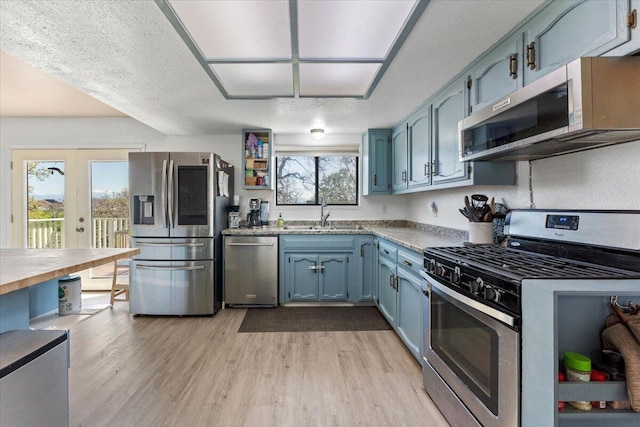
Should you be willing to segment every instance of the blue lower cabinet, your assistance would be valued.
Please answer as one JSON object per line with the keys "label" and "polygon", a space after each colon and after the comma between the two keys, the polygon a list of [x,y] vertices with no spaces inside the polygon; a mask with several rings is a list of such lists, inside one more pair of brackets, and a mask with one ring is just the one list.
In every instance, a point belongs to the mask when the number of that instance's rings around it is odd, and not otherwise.
{"label": "blue lower cabinet", "polygon": [[373,302],[377,297],[377,268],[376,261],[377,249],[375,245],[373,236],[361,236],[357,242],[357,248],[359,248],[358,270],[357,277],[357,302]]}
{"label": "blue lower cabinet", "polygon": [[422,255],[384,240],[379,240],[378,263],[378,295],[376,302],[380,311],[397,333],[416,360],[421,364],[421,356],[420,352],[422,341],[423,328],[422,315],[422,281],[418,272],[421,265]]}
{"label": "blue lower cabinet", "polygon": [[346,301],[349,272],[348,268],[349,260],[348,254],[325,254],[321,255],[305,254],[288,254],[287,259],[288,269],[287,280],[289,301]]}
{"label": "blue lower cabinet", "polygon": [[304,235],[281,235],[279,240],[280,252],[279,268],[280,282],[280,303],[295,302],[357,302],[358,294],[356,290],[360,281],[357,268],[359,260],[356,256],[356,237],[349,235]]}
{"label": "blue lower cabinet", "polygon": [[395,286],[396,276],[396,263],[385,257],[379,257],[378,264],[378,274],[379,284],[377,305],[380,311],[392,327],[396,328],[397,293]]}
{"label": "blue lower cabinet", "polygon": [[317,274],[319,283],[320,295],[320,301],[346,301],[349,276],[349,256],[346,254],[328,254],[318,256],[319,263],[318,264],[319,269]]}
{"label": "blue lower cabinet", "polygon": [[398,334],[415,358],[420,362],[420,354],[422,329],[421,302],[421,280],[412,273],[406,272],[402,267],[398,267],[397,272],[397,322],[396,329]]}
{"label": "blue lower cabinet", "polygon": [[318,301],[318,280],[317,275],[318,257],[313,255],[303,254],[299,255],[295,254],[287,255],[287,282],[289,285],[289,294],[288,296],[290,301]]}

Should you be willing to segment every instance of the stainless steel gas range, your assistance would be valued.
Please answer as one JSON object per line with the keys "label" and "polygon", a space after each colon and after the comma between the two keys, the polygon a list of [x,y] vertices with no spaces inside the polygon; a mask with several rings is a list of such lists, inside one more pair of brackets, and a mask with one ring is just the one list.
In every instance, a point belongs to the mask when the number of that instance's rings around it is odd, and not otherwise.
{"label": "stainless steel gas range", "polygon": [[520,425],[522,342],[528,338],[522,335],[522,311],[528,301],[523,301],[521,291],[528,279],[549,280],[550,285],[556,279],[584,279],[588,280],[640,278],[640,211],[598,211],[516,210],[510,212],[505,221],[505,233],[508,237],[505,245],[477,245],[425,249],[423,269],[423,365],[424,387],[452,426],[472,426],[499,427]]}

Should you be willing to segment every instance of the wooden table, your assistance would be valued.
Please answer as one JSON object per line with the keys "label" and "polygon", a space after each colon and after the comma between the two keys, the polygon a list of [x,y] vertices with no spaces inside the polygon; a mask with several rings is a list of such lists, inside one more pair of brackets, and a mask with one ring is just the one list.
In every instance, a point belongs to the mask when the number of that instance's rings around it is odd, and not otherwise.
{"label": "wooden table", "polygon": [[135,248],[126,249],[0,249],[0,332],[13,329],[27,329],[29,325],[29,292],[27,288],[73,273],[119,260],[129,258],[139,253],[139,249]]}

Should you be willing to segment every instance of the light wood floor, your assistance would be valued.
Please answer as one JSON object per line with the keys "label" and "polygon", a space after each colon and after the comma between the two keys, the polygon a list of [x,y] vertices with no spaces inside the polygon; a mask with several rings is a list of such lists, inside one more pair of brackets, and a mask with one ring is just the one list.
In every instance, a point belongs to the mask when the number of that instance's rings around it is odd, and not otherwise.
{"label": "light wood floor", "polygon": [[245,313],[245,309],[226,309],[211,317],[130,317],[127,303],[116,303],[115,308],[105,310],[71,327],[71,365],[69,376],[70,426],[421,426],[449,426],[423,389],[420,367],[408,352],[393,331],[284,333],[236,333]]}

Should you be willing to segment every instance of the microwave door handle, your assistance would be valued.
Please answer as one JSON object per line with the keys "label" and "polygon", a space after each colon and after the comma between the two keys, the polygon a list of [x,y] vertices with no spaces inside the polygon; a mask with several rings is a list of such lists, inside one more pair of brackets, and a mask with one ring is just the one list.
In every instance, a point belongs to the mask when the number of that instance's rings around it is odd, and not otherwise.
{"label": "microwave door handle", "polygon": [[161,195],[162,217],[163,225],[166,229],[168,227],[167,218],[167,208],[168,210],[167,201],[167,160],[163,160],[162,167]]}
{"label": "microwave door handle", "polygon": [[[428,282],[431,286],[432,292],[434,288],[439,292],[446,295],[460,304],[474,309],[494,319],[502,322],[510,326],[514,326],[516,322],[514,317],[493,308],[480,303],[447,287],[432,279],[429,279]],[[431,294],[430,299],[431,301]]]}
{"label": "microwave door handle", "polygon": [[168,174],[168,205],[169,227],[174,229],[175,225],[174,223],[175,219],[173,210],[174,204],[174,161],[170,159],[169,163]]}

